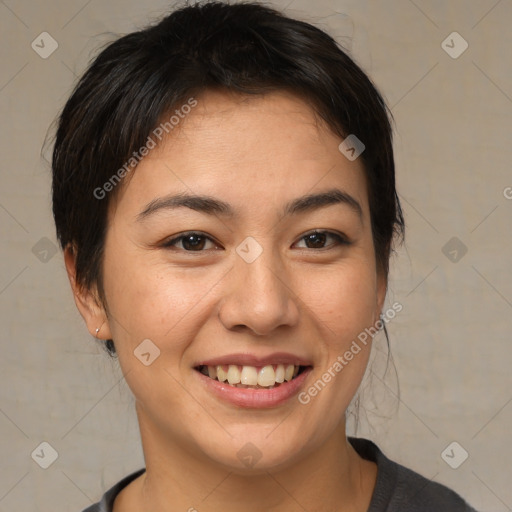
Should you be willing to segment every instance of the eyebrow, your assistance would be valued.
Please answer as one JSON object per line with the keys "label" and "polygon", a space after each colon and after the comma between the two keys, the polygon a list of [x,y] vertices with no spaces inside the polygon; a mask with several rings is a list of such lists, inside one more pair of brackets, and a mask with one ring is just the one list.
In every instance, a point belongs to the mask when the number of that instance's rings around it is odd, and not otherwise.
{"label": "eyebrow", "polygon": [[[187,193],[179,193],[179,194],[167,196],[155,199],[146,205],[143,211],[138,214],[137,221],[141,221],[162,210],[169,210],[184,207],[203,213],[210,215],[219,215],[225,217],[231,217],[235,216],[235,212],[229,204],[221,200],[209,196],[199,195],[191,195]],[[324,192],[306,195],[293,200],[285,205],[283,212],[284,217],[315,210],[332,205],[338,204],[342,204],[347,206],[359,216],[362,221],[363,211],[361,205],[356,199],[346,192],[336,188]]]}

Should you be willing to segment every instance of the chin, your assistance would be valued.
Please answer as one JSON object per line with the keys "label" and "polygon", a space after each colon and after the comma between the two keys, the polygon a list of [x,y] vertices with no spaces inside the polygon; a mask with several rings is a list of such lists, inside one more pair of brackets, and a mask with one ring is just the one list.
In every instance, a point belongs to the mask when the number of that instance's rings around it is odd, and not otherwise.
{"label": "chin", "polygon": [[[226,434],[217,439],[204,435],[197,443],[197,448],[213,462],[223,466],[229,471],[241,475],[255,475],[288,468],[292,466],[296,460],[306,448],[308,441],[304,437],[304,433],[297,432],[297,438],[292,438],[289,426],[285,429],[275,424],[268,428],[258,427],[251,428],[244,425],[237,429],[229,429],[232,438]],[[209,441],[208,446],[203,445],[205,438]],[[276,430],[283,430],[278,435]]]}

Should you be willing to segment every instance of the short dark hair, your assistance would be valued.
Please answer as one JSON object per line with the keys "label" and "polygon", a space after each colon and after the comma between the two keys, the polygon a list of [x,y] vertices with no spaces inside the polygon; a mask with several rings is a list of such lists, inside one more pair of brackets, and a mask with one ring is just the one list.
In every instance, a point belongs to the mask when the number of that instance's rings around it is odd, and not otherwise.
{"label": "short dark hair", "polygon": [[[53,211],[58,239],[62,248],[73,247],[76,255],[76,283],[86,288],[96,285],[100,296],[104,302],[101,268],[109,205],[116,193],[116,187],[101,201],[92,192],[104,185],[147,140],[149,135],[163,118],[188,99],[210,89],[253,95],[282,90],[292,92],[308,103],[333,132],[343,138],[353,133],[366,145],[362,155],[367,185],[377,268],[388,276],[390,255],[395,237],[404,237],[404,219],[396,190],[392,139],[391,114],[379,92],[368,77],[331,36],[311,24],[288,17],[272,8],[256,2],[230,4],[214,1],[181,7],[147,28],[126,35],[107,45],[92,62],[79,81],[58,118],[52,163],[53,179]],[[112,340],[107,340],[106,349],[112,355],[116,353]]]}

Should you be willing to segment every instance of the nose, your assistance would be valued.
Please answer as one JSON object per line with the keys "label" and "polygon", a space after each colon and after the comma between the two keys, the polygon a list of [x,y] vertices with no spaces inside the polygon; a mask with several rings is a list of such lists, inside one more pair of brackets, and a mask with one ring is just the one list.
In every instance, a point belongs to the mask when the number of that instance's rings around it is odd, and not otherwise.
{"label": "nose", "polygon": [[226,329],[240,331],[246,329],[253,334],[261,336],[267,335],[279,327],[286,326],[294,326],[298,323],[299,317],[298,298],[293,290],[292,284],[286,276],[286,272],[281,262],[277,256],[272,255],[270,250],[265,250],[253,263],[248,263],[241,258],[237,257],[235,267],[228,275],[229,282],[228,286],[229,291],[221,302],[219,313],[220,320]]}

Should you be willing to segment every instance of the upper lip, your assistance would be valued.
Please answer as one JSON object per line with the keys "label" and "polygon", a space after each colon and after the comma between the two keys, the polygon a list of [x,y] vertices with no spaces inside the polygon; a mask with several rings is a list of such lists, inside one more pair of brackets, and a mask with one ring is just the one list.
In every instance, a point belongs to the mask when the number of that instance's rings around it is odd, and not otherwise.
{"label": "upper lip", "polygon": [[310,366],[312,365],[311,361],[299,356],[290,353],[282,352],[276,352],[270,354],[258,356],[253,354],[241,353],[228,354],[210,359],[201,361],[193,366],[201,366],[234,365],[245,366],[254,366],[259,367],[278,364],[292,364],[298,366]]}

